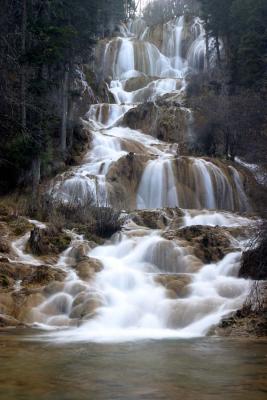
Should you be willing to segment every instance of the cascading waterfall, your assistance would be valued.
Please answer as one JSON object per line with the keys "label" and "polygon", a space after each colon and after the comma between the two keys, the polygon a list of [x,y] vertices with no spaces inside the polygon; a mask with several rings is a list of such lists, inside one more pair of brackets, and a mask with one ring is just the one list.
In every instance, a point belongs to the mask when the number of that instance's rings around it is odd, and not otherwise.
{"label": "cascading waterfall", "polygon": [[138,191],[137,198],[137,209],[152,208],[178,207],[179,203],[177,193],[175,182],[175,179],[172,168],[172,161],[169,159],[158,159],[149,162],[146,168],[142,177]]}
{"label": "cascading waterfall", "polygon": [[[90,148],[81,165],[59,179],[51,190],[55,199],[74,204],[117,205],[112,203],[111,197],[116,204],[121,200],[113,194],[113,185],[119,185],[121,174],[125,180],[128,190],[134,190],[134,208],[140,209],[181,208],[180,225],[175,230],[196,225],[215,227],[244,227],[252,223],[249,219],[217,210],[246,211],[250,207],[243,188],[242,175],[233,167],[199,158],[179,156],[179,143],[172,146],[139,131],[119,126],[125,114],[140,103],[151,101],[170,93],[183,94],[187,75],[191,68],[202,69],[205,65],[205,33],[199,18],[191,21],[191,37],[185,41],[186,19],[182,17],[161,26],[162,39],[157,47],[152,28],[147,26],[141,18],[120,27],[121,36],[105,42],[104,60],[104,76],[111,79],[110,90],[117,104],[93,104],[85,117],[92,137]],[[222,316],[242,305],[249,288],[249,281],[237,278],[241,251],[237,250],[229,251],[221,261],[207,265],[196,256],[192,244],[180,239],[166,239],[164,230],[146,228],[133,222],[130,217],[121,233],[115,235],[104,245],[91,249],[83,237],[74,236],[70,247],[60,258],[56,266],[67,272],[67,278],[62,287],[52,294],[40,305],[32,310],[31,321],[40,327],[54,331],[43,334],[42,338],[61,341],[118,341],[143,338],[194,337],[205,335],[213,324],[217,324]],[[87,246],[86,257],[98,265],[99,270],[94,277],[81,277],[73,267],[76,248],[81,244]],[[162,285],[174,276],[177,287]],[[124,159],[123,168],[130,167],[110,176]],[[236,239],[229,237],[234,249],[238,248]],[[193,116],[190,110],[184,109],[190,122]],[[16,243],[17,248],[21,248],[21,243]],[[63,327],[68,329],[56,330]]]}
{"label": "cascading waterfall", "polygon": [[182,38],[184,26],[184,17],[182,16],[173,24],[170,22],[166,24],[167,29],[163,31],[163,40],[162,49],[163,53],[171,60],[171,64],[173,68],[179,70],[183,70],[184,62],[182,58],[181,49]]}
{"label": "cascading waterfall", "polygon": [[[70,267],[73,246],[62,256],[58,263],[69,275],[61,292],[51,295],[44,303],[32,310],[32,318],[40,327],[50,329],[54,327],[69,327],[68,330],[48,332],[42,335],[43,339],[62,341],[119,341],[152,338],[156,339],[168,337],[194,337],[203,335],[209,330],[210,326],[217,323],[223,315],[241,305],[249,287],[249,281],[236,278],[239,266],[240,252],[229,253],[220,263],[203,266],[195,273],[192,258],[185,248],[161,238],[159,232],[155,231],[150,232],[138,226],[134,226],[120,238],[114,237],[113,242],[105,246],[100,246],[89,252],[90,257],[99,260],[103,266],[103,270],[99,272],[93,282],[81,281]],[[169,298],[166,291],[157,281],[159,272],[176,274],[178,280],[185,281],[185,294],[176,299]]]}

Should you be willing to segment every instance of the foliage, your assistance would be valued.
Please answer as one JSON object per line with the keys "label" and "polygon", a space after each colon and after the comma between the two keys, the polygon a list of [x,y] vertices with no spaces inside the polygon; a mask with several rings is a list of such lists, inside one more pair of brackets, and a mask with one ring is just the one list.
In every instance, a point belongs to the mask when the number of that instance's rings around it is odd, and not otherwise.
{"label": "foliage", "polygon": [[190,13],[196,16],[199,11],[199,6],[197,0],[155,0],[150,3],[146,7],[143,12],[143,16],[146,21],[149,25],[152,25],[166,22],[176,17],[181,15]]}
{"label": "foliage", "polygon": [[240,276],[245,278],[249,278],[255,280],[267,280],[267,221],[263,220],[259,225],[257,233],[252,240],[248,249],[243,254],[241,262]]}
{"label": "foliage", "polygon": [[[77,64],[89,63],[92,56],[93,47],[97,39],[111,33],[119,21],[125,17],[125,4],[125,0],[16,0],[11,2],[4,0],[2,6],[0,20],[0,90],[3,94],[0,99],[0,192],[7,191],[20,181],[29,182],[24,178],[36,175],[35,181],[38,182],[38,172],[33,169],[41,164],[41,170],[51,155],[52,145],[56,150],[59,146],[61,125],[65,114],[62,106],[66,98],[71,99],[70,81],[74,77]],[[66,144],[71,143],[66,136]],[[31,170],[30,174],[25,171]]]}
{"label": "foliage", "polygon": [[217,38],[222,38],[226,51],[226,66],[231,73],[232,81],[233,85],[241,85],[247,87],[256,86],[261,87],[267,83],[267,28],[266,24],[267,14],[267,0],[199,0],[201,5],[201,14],[204,21],[207,33],[212,37]]}
{"label": "foliage", "polygon": [[224,82],[221,74],[217,75],[217,80],[213,79],[207,74],[199,75],[189,84],[188,91],[188,97],[190,104],[195,109],[195,124],[194,128],[195,136],[195,140],[192,145],[194,151],[211,156],[223,156],[234,160],[236,156],[242,156],[247,153],[247,148],[249,147],[251,155],[259,161],[264,161],[265,157],[264,144],[266,144],[266,138],[262,132],[265,120],[265,114],[264,99],[261,93],[256,93],[251,89],[241,88],[237,91],[231,93],[231,88]]}

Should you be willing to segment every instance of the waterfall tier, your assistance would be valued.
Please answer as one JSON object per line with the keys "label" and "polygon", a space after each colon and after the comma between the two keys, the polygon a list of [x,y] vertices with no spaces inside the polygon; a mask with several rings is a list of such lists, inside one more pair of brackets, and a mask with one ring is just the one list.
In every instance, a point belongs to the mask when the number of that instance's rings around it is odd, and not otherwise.
{"label": "waterfall tier", "polygon": [[[245,212],[251,209],[244,188],[244,176],[233,163],[185,155],[181,150],[191,134],[192,112],[184,106],[185,90],[189,72],[205,69],[205,33],[200,20],[181,17],[166,24],[148,27],[141,18],[120,26],[120,36],[100,42],[96,52],[100,72],[109,82],[109,88],[115,100],[115,104],[96,104],[91,106],[84,118],[84,123],[91,135],[90,147],[81,164],[55,179],[50,192],[53,201],[78,206],[107,206],[128,211],[128,218],[121,232],[115,235],[105,244],[92,249],[82,236],[73,236],[71,246],[59,259],[57,266],[67,272],[67,278],[63,285],[48,295],[44,301],[30,312],[29,321],[48,329],[68,328],[43,335],[50,340],[69,341],[83,340],[104,341],[173,337],[193,337],[205,335],[213,324],[217,324],[222,316],[242,305],[250,286],[248,281],[237,278],[242,245],[247,227],[252,220],[228,212]],[[172,107],[172,126],[174,131],[170,142],[164,141],[163,133],[169,123],[167,109]],[[152,110],[145,130],[131,129],[127,123],[141,127],[147,117],[149,106]],[[75,256],[79,247],[85,245],[84,258],[78,265]],[[143,105],[142,121],[132,121],[138,114]],[[174,121],[183,117],[184,133],[179,132],[181,125]]]}

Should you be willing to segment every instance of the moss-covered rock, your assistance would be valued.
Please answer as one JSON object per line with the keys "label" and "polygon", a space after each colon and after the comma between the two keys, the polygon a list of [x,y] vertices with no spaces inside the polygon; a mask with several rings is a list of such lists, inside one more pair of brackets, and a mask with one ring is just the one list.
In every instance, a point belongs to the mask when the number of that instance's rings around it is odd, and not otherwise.
{"label": "moss-covered rock", "polygon": [[22,281],[22,286],[31,287],[41,287],[48,284],[48,283],[58,281],[60,282],[64,280],[66,276],[66,274],[64,271],[44,265],[45,266],[39,266],[33,271],[31,275],[25,277]]}
{"label": "moss-covered rock", "polygon": [[196,225],[183,228],[176,231],[167,232],[163,233],[165,238],[172,239],[175,237],[179,239],[185,240],[192,249],[196,257],[200,259],[204,263],[210,263],[217,262],[224,258],[226,254],[233,250],[231,247],[231,242],[228,233],[224,231],[222,227],[216,227]]}
{"label": "moss-covered rock", "polygon": [[168,297],[174,298],[174,293],[176,298],[179,297],[186,297],[189,293],[190,291],[188,286],[189,286],[192,280],[192,276],[185,274],[160,274],[155,277],[155,281],[163,286],[167,289],[167,293]]}
{"label": "moss-covered rock", "polygon": [[33,227],[33,223],[32,225],[26,218],[22,217],[13,217],[8,223],[9,227],[11,230],[12,234],[13,234],[16,236],[21,236],[25,234],[30,231]]}
{"label": "moss-covered rock", "polygon": [[98,260],[94,258],[89,257],[85,257],[75,265],[75,268],[79,276],[82,280],[89,280],[94,277],[95,273],[100,272],[103,268],[103,267],[102,263]]}
{"label": "moss-covered rock", "polygon": [[49,227],[45,229],[41,229],[36,226],[31,232],[30,238],[28,242],[28,247],[32,254],[39,256],[52,254],[59,254],[65,250],[70,245],[71,239],[69,235],[62,230],[53,226],[49,226]]}

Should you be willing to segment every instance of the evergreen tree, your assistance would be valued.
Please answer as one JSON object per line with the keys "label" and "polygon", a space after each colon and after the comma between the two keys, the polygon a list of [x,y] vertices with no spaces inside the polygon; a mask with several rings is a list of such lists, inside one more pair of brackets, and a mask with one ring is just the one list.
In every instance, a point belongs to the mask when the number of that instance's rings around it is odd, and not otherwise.
{"label": "evergreen tree", "polygon": [[219,38],[222,38],[226,52],[226,61],[228,69],[232,72],[232,83],[249,87],[256,84],[260,86],[266,81],[267,39],[267,29],[266,25],[267,15],[267,0],[199,0],[201,4],[202,16],[207,31],[215,40],[219,65],[221,60],[219,45]]}
{"label": "evergreen tree", "polygon": [[[92,49],[97,39],[111,33],[118,22],[126,16],[126,0],[12,0],[3,0],[0,19],[0,87],[3,94],[0,100],[0,169],[3,180],[0,184],[0,188],[8,189],[5,177],[9,175],[8,181],[11,186],[17,182],[21,173],[30,168],[36,172],[33,180],[38,182],[40,173],[40,162],[48,157],[50,143],[55,143],[56,136],[61,132],[61,146],[62,156],[65,157],[67,142],[67,123],[68,103],[70,95],[69,88],[69,80],[77,63],[87,63],[92,55]],[[58,104],[54,102],[57,97],[62,97]]]}

